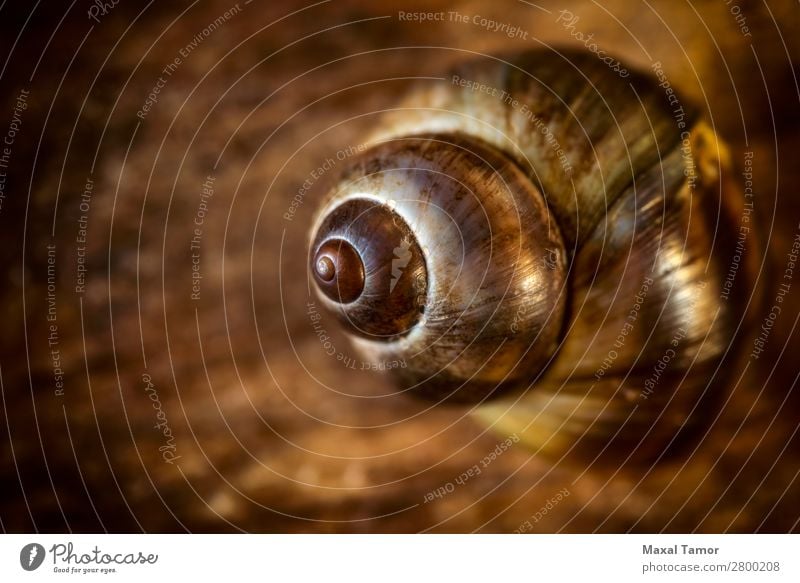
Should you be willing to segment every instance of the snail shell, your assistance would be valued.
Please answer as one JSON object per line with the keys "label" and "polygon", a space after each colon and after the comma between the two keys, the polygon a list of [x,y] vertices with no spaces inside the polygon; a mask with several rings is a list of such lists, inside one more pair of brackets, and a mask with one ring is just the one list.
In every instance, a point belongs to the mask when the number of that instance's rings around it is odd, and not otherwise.
{"label": "snail shell", "polygon": [[408,366],[390,371],[399,388],[435,401],[481,403],[475,414],[499,430],[518,433],[532,449],[558,456],[577,448],[582,454],[653,455],[707,417],[724,384],[719,368],[743,317],[753,252],[746,254],[735,288],[722,292],[743,198],[730,179],[730,155],[711,129],[680,97],[671,102],[653,78],[633,72],[624,80],[591,54],[533,51],[503,59],[485,58],[459,66],[443,81],[419,86],[385,118],[369,141],[371,147],[352,163],[324,202],[314,224],[310,246],[310,270],[324,304],[352,334],[354,344],[365,358],[376,361],[406,360]]}

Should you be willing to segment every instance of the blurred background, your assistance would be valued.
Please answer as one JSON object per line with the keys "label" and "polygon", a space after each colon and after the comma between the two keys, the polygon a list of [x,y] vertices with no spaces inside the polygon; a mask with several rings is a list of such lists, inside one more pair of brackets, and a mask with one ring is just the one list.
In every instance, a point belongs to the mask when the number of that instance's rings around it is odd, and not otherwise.
{"label": "blurred background", "polygon": [[[473,54],[588,44],[555,20],[563,9],[578,17],[581,31],[630,67],[646,69],[659,60],[672,83],[697,103],[730,146],[733,163],[741,167],[745,151],[752,151],[758,242],[766,259],[758,278],[768,300],[759,324],[768,314],[800,224],[800,115],[797,65],[800,59],[800,9],[795,1],[557,2],[268,2],[256,0],[43,4],[9,0],[0,4],[0,229],[3,277],[1,346],[0,525],[6,532],[219,532],[514,532],[527,521],[535,532],[784,532],[798,529],[799,461],[797,363],[800,282],[792,283],[760,358],[754,362],[690,454],[643,467],[572,467],[549,463],[512,444],[476,477],[440,493],[504,441],[457,407],[435,407],[389,391],[385,372],[354,370],[327,355],[308,314],[307,246],[313,209],[343,166],[336,153],[360,145],[383,109],[392,107],[418,76],[435,76]],[[404,21],[399,12],[457,11],[470,21]],[[472,22],[474,15],[520,27],[513,36]],[[332,322],[325,329],[341,355],[353,353]],[[329,157],[337,161],[322,173],[316,171]],[[303,204],[291,206],[301,188]]]}

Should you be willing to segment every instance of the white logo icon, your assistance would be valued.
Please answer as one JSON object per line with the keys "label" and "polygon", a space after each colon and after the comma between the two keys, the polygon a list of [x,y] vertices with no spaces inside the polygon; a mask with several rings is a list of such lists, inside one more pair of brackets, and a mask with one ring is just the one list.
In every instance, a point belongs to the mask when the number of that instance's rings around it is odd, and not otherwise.
{"label": "white logo icon", "polygon": [[45,550],[43,546],[37,543],[29,543],[23,547],[20,553],[20,563],[23,569],[27,571],[32,571],[38,568],[44,560],[45,556]]}
{"label": "white logo icon", "polygon": [[393,251],[394,255],[391,266],[390,295],[402,274],[404,269],[408,264],[411,258],[410,243],[404,239],[399,246],[395,247]]}

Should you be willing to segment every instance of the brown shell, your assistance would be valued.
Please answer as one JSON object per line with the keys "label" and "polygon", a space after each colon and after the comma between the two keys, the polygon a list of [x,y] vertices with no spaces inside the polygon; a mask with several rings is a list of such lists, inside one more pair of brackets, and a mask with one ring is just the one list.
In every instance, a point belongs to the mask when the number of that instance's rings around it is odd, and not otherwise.
{"label": "brown shell", "polygon": [[[477,402],[523,383],[547,365],[561,334],[566,293],[566,255],[558,228],[538,190],[516,165],[490,145],[452,135],[422,135],[395,139],[376,145],[355,162],[325,205],[313,231],[312,250],[330,238],[346,237],[364,257],[367,279],[364,295],[350,304],[340,304],[323,295],[321,301],[354,331],[353,341],[366,359],[378,363],[405,359],[407,367],[394,370],[401,388],[432,400]],[[402,238],[388,235],[395,230],[389,214],[397,215],[410,230],[409,246],[418,250],[424,263],[425,289],[417,290],[419,316],[410,327],[398,327],[390,338],[361,333],[392,312],[391,299],[403,291],[401,286],[390,292],[392,265],[396,258],[389,252]],[[389,229],[379,229],[369,221],[351,221],[344,227],[330,217],[355,216],[375,204],[382,206]]]}
{"label": "brown shell", "polygon": [[[687,432],[712,418],[724,381],[724,361],[736,357],[736,331],[746,328],[743,294],[749,290],[755,253],[749,244],[731,294],[723,294],[722,286],[735,248],[743,198],[729,177],[731,170],[725,146],[679,95],[670,100],[652,77],[635,73],[624,79],[591,54],[536,51],[506,59],[486,58],[460,66],[442,81],[422,84],[386,118],[372,139],[377,144],[365,157],[378,166],[410,164],[409,155],[434,160],[427,142],[423,148],[397,149],[397,139],[429,133],[446,142],[445,135],[496,152],[527,181],[516,189],[541,194],[547,206],[541,216],[554,218],[559,228],[519,220],[509,205],[493,204],[497,192],[488,186],[480,191],[493,224],[509,232],[511,246],[519,246],[517,229],[526,228],[520,236],[536,239],[542,231],[562,233],[566,257],[559,256],[558,279],[565,277],[567,289],[532,302],[540,313],[564,314],[556,339],[548,337],[547,351],[538,340],[530,346],[549,360],[522,373],[523,359],[513,365],[517,394],[477,409],[480,419],[507,433],[517,432],[532,449],[554,456],[577,453],[594,457],[613,449],[613,454],[650,457],[681,441]],[[448,306],[451,298],[441,280],[452,281],[454,271],[446,267],[463,252],[456,247],[429,245],[435,238],[428,225],[415,219],[408,223],[428,248],[425,255],[430,276],[429,302],[437,307],[438,343],[445,342],[450,355],[467,346],[466,357],[482,364],[492,346],[474,346],[478,321],[462,322]],[[411,337],[391,349],[413,357],[424,376],[443,362],[438,348]],[[472,231],[465,243],[486,252],[486,231]],[[494,277],[486,297],[506,298],[506,283]],[[388,199],[407,188],[405,184],[378,186]],[[483,313],[484,325],[509,324],[492,313]],[[366,353],[386,356],[387,344],[375,354],[373,346],[356,341]],[[480,401],[488,392],[479,386],[472,396]],[[455,390],[463,376],[446,379]],[[507,357],[513,361],[526,351],[522,348]],[[448,386],[436,384],[436,396]],[[439,196],[452,204],[450,192]],[[561,261],[568,263],[563,277]]]}

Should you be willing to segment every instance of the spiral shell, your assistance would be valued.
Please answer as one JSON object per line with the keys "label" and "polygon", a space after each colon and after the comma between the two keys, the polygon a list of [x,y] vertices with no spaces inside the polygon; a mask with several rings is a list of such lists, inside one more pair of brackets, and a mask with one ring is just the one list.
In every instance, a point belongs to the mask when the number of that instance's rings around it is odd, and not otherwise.
{"label": "spiral shell", "polygon": [[[359,350],[377,363],[402,357],[411,363],[399,371],[406,388],[433,400],[478,401],[495,392],[520,383],[542,369],[557,346],[563,320],[565,297],[565,254],[561,236],[540,193],[518,167],[489,145],[452,136],[431,134],[390,140],[376,146],[344,176],[314,230],[316,236],[312,244],[312,271],[318,281],[322,278],[316,265],[332,241],[343,241],[363,257],[365,284],[360,297],[345,303],[335,293],[321,298],[353,335]],[[515,316],[519,334],[509,330]]]}
{"label": "spiral shell", "polygon": [[[327,305],[353,333],[355,345],[370,360],[408,359],[410,365],[395,374],[400,387],[431,399],[480,403],[504,394],[508,397],[477,408],[476,415],[499,430],[518,433],[532,449],[553,455],[580,454],[653,455],[699,426],[719,398],[724,376],[720,368],[743,317],[743,284],[723,295],[722,284],[727,267],[720,249],[732,249],[743,197],[730,180],[730,155],[709,126],[678,95],[668,96],[650,76],[633,72],[624,80],[591,54],[536,51],[501,59],[488,57],[459,66],[443,81],[421,85],[384,118],[363,156],[356,160],[324,204],[312,232],[311,267],[319,283],[319,251],[331,238],[348,241],[363,259],[366,281],[363,293],[350,304],[325,295]],[[404,240],[414,267],[392,284]],[[739,275],[746,283],[752,269],[753,253],[749,249]],[[391,224],[378,235],[377,222]]]}

